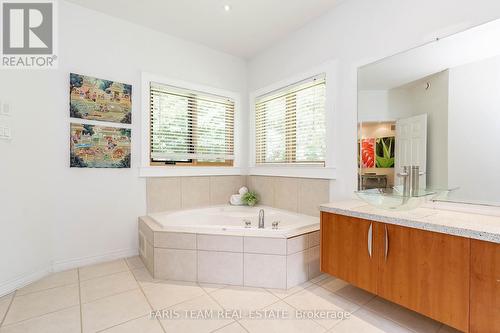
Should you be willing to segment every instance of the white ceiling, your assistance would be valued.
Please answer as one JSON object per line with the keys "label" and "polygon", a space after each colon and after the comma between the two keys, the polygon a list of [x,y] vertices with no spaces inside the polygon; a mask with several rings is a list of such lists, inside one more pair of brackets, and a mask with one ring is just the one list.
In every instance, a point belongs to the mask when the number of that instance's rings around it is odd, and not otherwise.
{"label": "white ceiling", "polygon": [[444,70],[466,64],[475,62],[500,55],[500,19],[490,22],[415,49],[407,51],[360,68],[358,72],[358,90],[386,90],[401,86]]}
{"label": "white ceiling", "polygon": [[[212,48],[244,58],[250,58],[260,51],[334,7],[342,0],[67,0],[73,3],[139,24],[177,37],[204,44]],[[230,5],[231,10],[227,12],[223,9],[226,4]]]}

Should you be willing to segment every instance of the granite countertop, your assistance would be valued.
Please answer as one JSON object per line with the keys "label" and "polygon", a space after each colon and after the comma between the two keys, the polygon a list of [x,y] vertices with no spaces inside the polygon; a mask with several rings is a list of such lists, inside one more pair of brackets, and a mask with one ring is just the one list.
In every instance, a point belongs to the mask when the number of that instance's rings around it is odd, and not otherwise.
{"label": "granite countertop", "polygon": [[426,208],[419,208],[407,211],[395,211],[383,210],[369,205],[360,200],[348,200],[324,204],[319,207],[321,211],[376,221],[391,224],[409,227],[436,232],[480,240],[492,242],[500,244],[500,216],[494,216],[460,212],[442,209]]}

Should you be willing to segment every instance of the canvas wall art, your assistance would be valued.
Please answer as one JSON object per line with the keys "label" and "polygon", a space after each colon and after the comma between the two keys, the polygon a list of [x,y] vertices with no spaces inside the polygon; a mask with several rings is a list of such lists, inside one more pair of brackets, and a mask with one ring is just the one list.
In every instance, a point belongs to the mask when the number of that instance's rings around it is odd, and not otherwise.
{"label": "canvas wall art", "polygon": [[364,168],[374,168],[375,166],[375,140],[376,139],[372,138],[361,139],[361,167]]}
{"label": "canvas wall art", "polygon": [[131,129],[99,126],[95,125],[71,123],[70,128],[71,135],[70,158],[70,166],[80,168],[130,168],[131,148]]}
{"label": "canvas wall art", "polygon": [[74,118],[131,124],[131,115],[132,103],[131,99],[132,89],[132,85],[92,77],[73,73],[70,73],[70,116]]}
{"label": "canvas wall art", "polygon": [[394,168],[395,162],[395,137],[385,137],[383,138],[376,138],[376,145],[375,152],[376,166],[378,168]]}

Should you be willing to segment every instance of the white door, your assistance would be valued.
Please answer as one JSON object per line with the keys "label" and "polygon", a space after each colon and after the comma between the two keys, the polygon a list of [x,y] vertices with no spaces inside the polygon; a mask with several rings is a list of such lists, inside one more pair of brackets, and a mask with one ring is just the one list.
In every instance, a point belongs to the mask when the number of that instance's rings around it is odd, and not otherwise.
{"label": "white door", "polygon": [[[419,188],[426,188],[426,165],[427,129],[427,114],[421,114],[421,115],[400,119],[396,121],[395,171],[396,174],[402,172],[402,166],[413,166],[418,165],[421,173]],[[402,178],[397,176],[396,184],[402,184]]]}

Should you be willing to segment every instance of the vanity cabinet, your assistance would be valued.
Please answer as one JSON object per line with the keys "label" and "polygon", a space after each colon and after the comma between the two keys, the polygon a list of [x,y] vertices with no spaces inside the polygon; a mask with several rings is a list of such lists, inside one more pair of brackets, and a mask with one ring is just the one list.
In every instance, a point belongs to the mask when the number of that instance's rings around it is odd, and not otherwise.
{"label": "vanity cabinet", "polygon": [[321,219],[321,270],[377,295],[465,332],[469,330],[470,241],[468,238],[459,237],[411,228],[382,223],[346,216],[322,212]]}
{"label": "vanity cabinet", "polygon": [[387,224],[383,224],[383,228],[379,228],[376,239],[383,255],[379,256],[378,287],[377,294],[381,297],[451,326],[465,332],[468,331],[469,320],[470,239],[411,228]]}
{"label": "vanity cabinet", "polygon": [[321,242],[320,266],[322,271],[347,281],[356,286],[376,294],[377,288],[377,277],[378,263],[373,242],[373,234],[378,223],[360,219],[345,216],[326,213],[323,212],[321,216]]}
{"label": "vanity cabinet", "polygon": [[470,295],[470,332],[475,333],[500,332],[500,244],[496,244],[488,242],[476,240],[471,240],[471,272]]}

